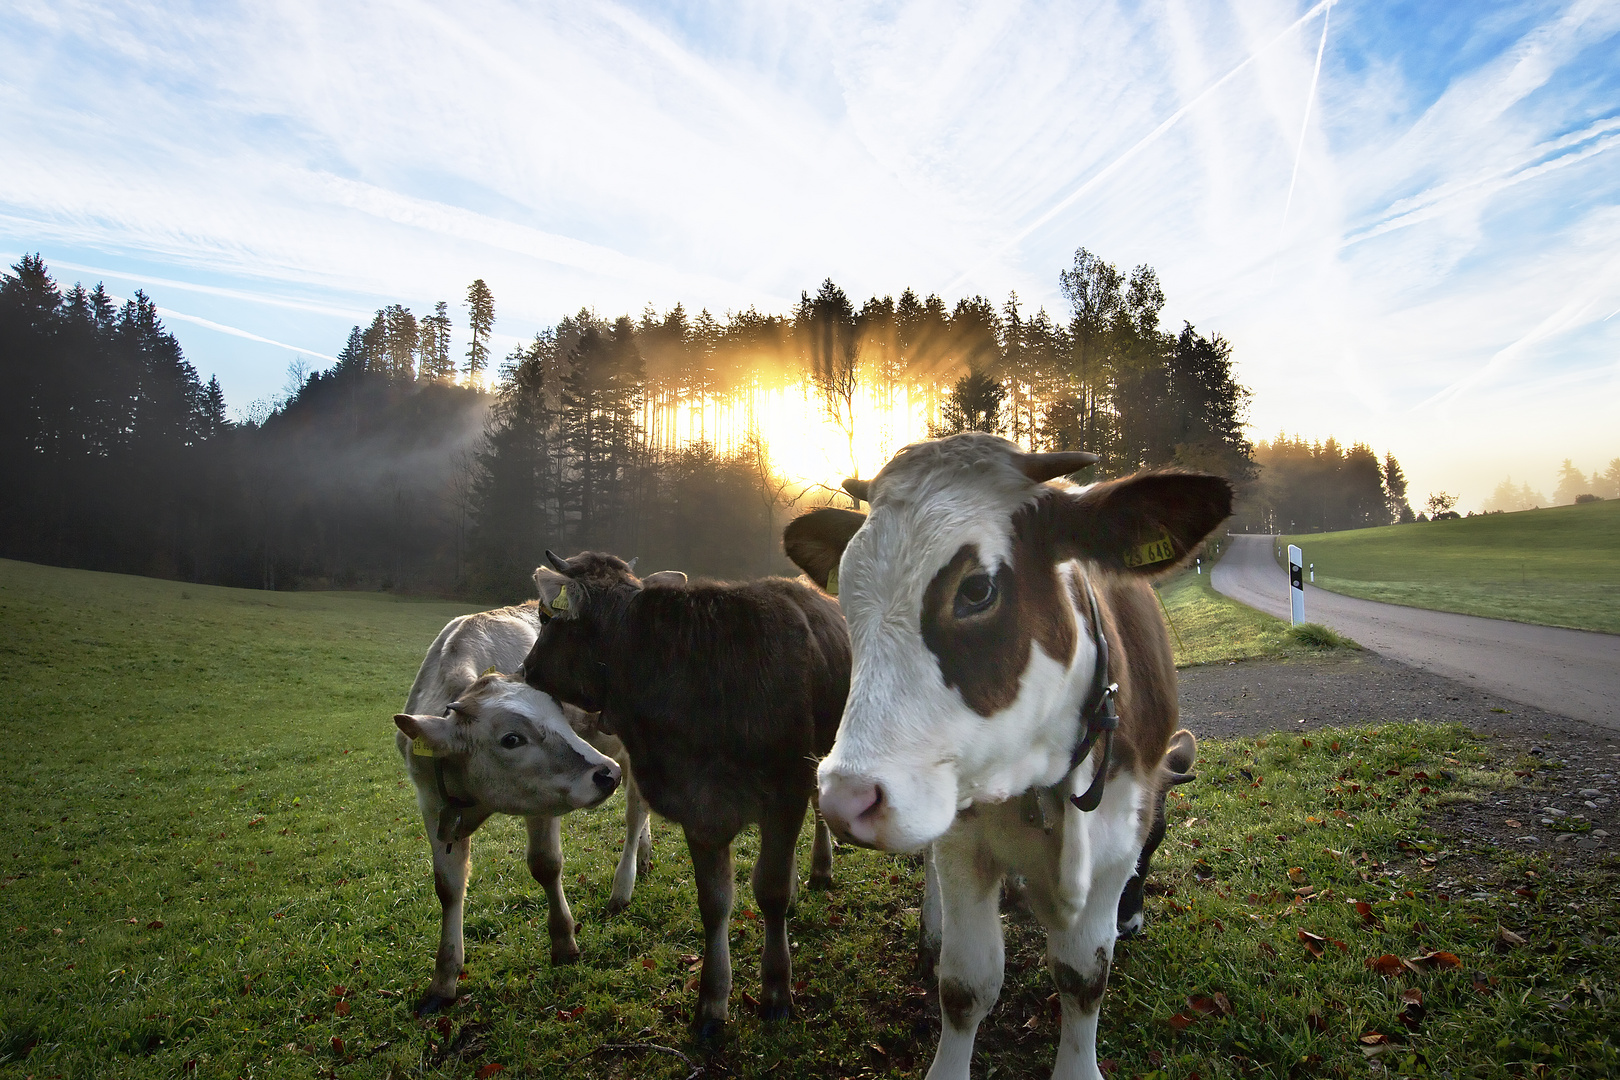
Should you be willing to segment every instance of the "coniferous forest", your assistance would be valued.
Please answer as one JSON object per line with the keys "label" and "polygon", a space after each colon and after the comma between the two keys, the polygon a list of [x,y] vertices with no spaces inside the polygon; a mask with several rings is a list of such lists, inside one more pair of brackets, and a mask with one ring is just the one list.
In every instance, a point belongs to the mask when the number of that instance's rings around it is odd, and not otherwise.
{"label": "coniferous forest", "polygon": [[994,431],[1033,449],[1090,449],[1103,455],[1098,477],[1172,465],[1221,473],[1243,493],[1236,529],[1315,531],[1411,520],[1399,463],[1368,448],[1286,438],[1250,445],[1243,433],[1249,392],[1233,379],[1231,345],[1220,336],[1159,325],[1166,294],[1149,266],[1123,272],[1082,248],[1058,280],[1069,309],[1057,314],[975,296],[952,304],[909,290],[857,304],[829,279],[783,314],[646,309],[638,318],[575,312],[496,363],[489,354],[497,300],[481,279],[469,288],[464,305],[471,341],[464,356],[451,355],[451,307],[442,301],[423,317],[396,303],[353,332],[330,370],[311,373],[294,364],[284,396],[231,421],[217,380],[202,381],[143,293],[117,306],[101,286],[62,288],[39,256],[24,257],[0,283],[0,372],[11,390],[0,398],[1,557],[260,588],[379,588],[509,599],[524,597],[543,550],[607,549],[655,567],[731,578],[792,569],[780,553],[780,526],[801,508],[844,498],[834,485],[913,440],[967,430]]}

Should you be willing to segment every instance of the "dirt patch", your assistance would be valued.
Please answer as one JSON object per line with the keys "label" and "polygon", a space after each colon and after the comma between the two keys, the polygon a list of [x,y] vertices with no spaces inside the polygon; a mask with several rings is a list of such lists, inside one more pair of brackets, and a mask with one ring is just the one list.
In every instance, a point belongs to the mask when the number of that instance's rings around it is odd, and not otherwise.
{"label": "dirt patch", "polygon": [[1620,871],[1620,733],[1507,700],[1497,695],[1368,652],[1302,661],[1254,661],[1188,668],[1180,672],[1181,722],[1201,737],[1218,738],[1313,730],[1320,727],[1424,721],[1463,723],[1483,739],[1499,761],[1521,773],[1518,785],[1482,800],[1445,807],[1430,824],[1460,848],[1494,847],[1505,852],[1546,856],[1556,865]]}

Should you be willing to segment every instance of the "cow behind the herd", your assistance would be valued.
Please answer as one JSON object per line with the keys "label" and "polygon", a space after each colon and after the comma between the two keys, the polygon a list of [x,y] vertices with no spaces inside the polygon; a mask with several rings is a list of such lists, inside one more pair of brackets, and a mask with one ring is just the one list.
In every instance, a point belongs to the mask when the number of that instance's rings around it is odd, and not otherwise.
{"label": "cow behind the herd", "polygon": [[[751,882],[765,927],[759,1008],[765,1018],[787,1017],[791,1008],[791,968],[785,917],[797,886],[795,844],[815,787],[815,760],[831,747],[849,686],[849,641],[836,603],[801,582],[773,578],[739,584],[686,581],[684,575],[651,575],[644,583],[617,557],[588,551],[565,561],[547,552],[551,565],[535,572],[544,611],[552,612],[524,666],[528,683],[580,708],[603,713],[604,723],[625,742],[643,795],[655,812],[682,825],[692,859],[705,940],[696,1021],[701,1034],[716,1034],[727,1019],[731,978],[728,931],[733,895],[732,840],[747,824],[758,823],[761,842]],[[830,845],[818,836],[811,881],[829,880]]]}
{"label": "cow behind the herd", "polygon": [[578,957],[573,918],[561,886],[560,814],[607,799],[623,773],[627,798],[626,842],[614,883],[610,910],[628,903],[638,868],[644,871],[651,854],[649,821],[618,740],[601,732],[590,715],[563,707],[518,680],[480,672],[518,670],[538,634],[537,603],[456,617],[442,630],[425,656],[403,712],[396,716],[396,743],[406,765],[432,851],[435,890],[441,904],[441,929],[432,984],[417,1008],[426,1015],[453,1000],[464,957],[462,925],[472,834],[493,812],[524,816],[528,831],[528,866],[549,897],[548,925],[554,962],[569,962]]}
{"label": "cow behind the herd", "polygon": [[976,1028],[1000,994],[1004,947],[997,906],[1001,878],[1008,870],[1024,874],[1033,911],[1048,932],[1048,962],[1058,989],[1064,1021],[1053,1076],[1097,1080],[1096,1027],[1117,931],[1120,897],[1143,851],[1177,714],[1174,667],[1166,631],[1146,579],[1179,564],[1230,513],[1231,487],[1219,478],[1183,473],[1146,474],[1083,488],[1054,480],[1096,459],[1087,454],[1027,454],[1003,439],[975,433],[903,449],[871,482],[845,485],[872,508],[864,522],[850,511],[824,509],[797,518],[786,534],[788,553],[820,585],[834,572],[855,655],[854,676],[838,739],[819,769],[821,809],[836,831],[859,843],[897,851],[931,846],[940,881],[944,930],[938,976],[943,1026],[931,1079],[967,1078]]}

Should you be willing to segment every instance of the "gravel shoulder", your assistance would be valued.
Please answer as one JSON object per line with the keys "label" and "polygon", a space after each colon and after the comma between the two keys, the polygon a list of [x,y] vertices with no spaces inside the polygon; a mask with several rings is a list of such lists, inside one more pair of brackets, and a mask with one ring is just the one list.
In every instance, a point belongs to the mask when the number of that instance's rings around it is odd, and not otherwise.
{"label": "gravel shoulder", "polygon": [[1439,832],[1466,846],[1492,845],[1504,851],[1547,856],[1558,866],[1620,868],[1620,732],[1561,716],[1361,650],[1301,661],[1252,661],[1193,667],[1179,671],[1181,722],[1201,738],[1245,737],[1275,732],[1305,732],[1324,727],[1421,721],[1465,724],[1502,760],[1525,774],[1515,786],[1479,802],[1448,806],[1432,824]]}

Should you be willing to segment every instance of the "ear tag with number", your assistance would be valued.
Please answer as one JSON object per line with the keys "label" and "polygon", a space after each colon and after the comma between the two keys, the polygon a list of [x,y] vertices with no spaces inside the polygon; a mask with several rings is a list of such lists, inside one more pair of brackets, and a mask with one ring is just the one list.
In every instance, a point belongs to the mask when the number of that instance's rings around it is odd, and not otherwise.
{"label": "ear tag with number", "polygon": [[834,565],[828,574],[827,583],[825,590],[828,594],[835,597],[839,595],[839,577],[837,565]]}
{"label": "ear tag with number", "polygon": [[1175,558],[1175,550],[1168,532],[1161,528],[1159,536],[1124,554],[1123,560],[1125,567],[1137,567],[1169,561]]}
{"label": "ear tag with number", "polygon": [[426,740],[420,736],[412,738],[411,748],[412,755],[421,757],[432,758],[436,756]]}
{"label": "ear tag with number", "polygon": [[552,611],[557,612],[566,611],[569,607],[569,602],[567,588],[566,584],[560,586],[557,596],[553,599],[549,605]]}

